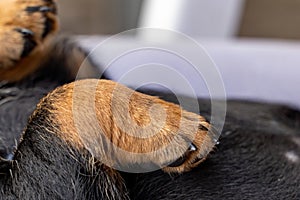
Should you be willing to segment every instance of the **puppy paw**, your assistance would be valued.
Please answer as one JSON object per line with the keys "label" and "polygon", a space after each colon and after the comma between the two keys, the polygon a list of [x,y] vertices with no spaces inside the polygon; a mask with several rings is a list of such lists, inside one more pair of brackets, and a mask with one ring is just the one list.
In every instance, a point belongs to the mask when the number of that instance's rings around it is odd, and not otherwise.
{"label": "puppy paw", "polygon": [[[106,165],[116,169],[131,172],[151,171],[161,168],[165,171],[170,173],[174,172],[179,173],[190,170],[195,167],[205,159],[216,144],[217,134],[208,122],[201,116],[184,110],[178,105],[164,101],[159,98],[139,93],[114,82],[105,80],[96,80],[88,79],[74,82],[56,89],[41,101],[36,110],[33,116],[41,114],[48,113],[51,118],[48,129],[55,127],[57,128],[50,132],[55,134],[77,148],[82,149],[86,149],[96,158]],[[42,118],[49,118],[47,115]],[[31,119],[35,120],[36,116]]]}
{"label": "puppy paw", "polygon": [[[48,0],[0,0],[0,45],[0,79],[5,79],[14,74],[18,74],[12,69],[19,67],[20,63],[26,58],[38,52],[39,47],[41,48],[48,38],[56,32],[58,28],[58,23],[56,15],[56,6],[54,1]],[[13,73],[8,71],[13,70]]]}

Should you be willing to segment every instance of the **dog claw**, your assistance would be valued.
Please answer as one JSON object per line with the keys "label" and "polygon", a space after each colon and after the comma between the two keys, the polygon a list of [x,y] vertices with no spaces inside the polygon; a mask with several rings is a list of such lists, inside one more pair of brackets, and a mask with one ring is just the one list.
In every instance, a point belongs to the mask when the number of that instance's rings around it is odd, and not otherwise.
{"label": "dog claw", "polygon": [[192,143],[191,143],[188,149],[190,152],[198,150],[197,149],[197,147]]}
{"label": "dog claw", "polygon": [[23,28],[17,28],[16,31],[17,31],[23,35],[24,39],[25,43],[24,41],[24,46],[23,51],[21,55],[21,57],[25,57],[26,56],[35,48],[37,44],[33,39],[34,34],[31,30]]}
{"label": "dog claw", "polygon": [[43,13],[48,12],[52,12],[53,10],[53,9],[47,6],[35,6],[31,7],[28,7],[24,10],[30,13],[37,12],[45,12]]}
{"label": "dog claw", "polygon": [[29,37],[30,37],[34,35],[34,34],[31,30],[23,28],[18,28],[15,30],[19,32],[20,33],[24,35],[22,36]]}
{"label": "dog claw", "polygon": [[45,6],[41,6],[43,7],[40,7],[39,11],[42,12],[49,12],[53,11],[53,9],[49,7]]}

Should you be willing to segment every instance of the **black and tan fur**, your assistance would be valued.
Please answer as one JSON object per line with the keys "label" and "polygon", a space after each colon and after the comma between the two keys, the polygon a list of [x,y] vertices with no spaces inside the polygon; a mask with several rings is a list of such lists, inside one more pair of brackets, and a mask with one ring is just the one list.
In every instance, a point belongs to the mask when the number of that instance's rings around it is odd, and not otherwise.
{"label": "black and tan fur", "polygon": [[[3,198],[47,199],[52,198],[80,199],[93,198],[124,199],[127,195],[126,189],[118,172],[106,166],[102,162],[105,156],[110,163],[115,163],[113,159],[106,156],[107,145],[104,140],[98,142],[97,137],[102,134],[109,138],[111,142],[126,151],[134,153],[148,153],[168,145],[174,139],[176,148],[172,148],[168,153],[157,153],[138,161],[133,155],[125,159],[125,164],[153,163],[161,167],[167,172],[184,172],[194,167],[204,159],[213,147],[215,143],[210,126],[203,117],[183,110],[175,104],[169,103],[154,97],[135,92],[125,87],[108,80],[89,79],[67,84],[54,90],[42,99],[31,116],[22,135],[20,142],[16,142],[16,149],[11,160],[11,153],[12,139],[17,139],[20,132],[9,134],[9,142],[4,141],[3,158],[1,162],[2,182],[1,190]],[[31,112],[39,98],[58,86],[68,82],[74,80],[84,59],[84,53],[68,39],[60,37],[52,39],[58,28],[54,1],[7,0],[1,2],[0,8],[6,8],[0,17],[1,36],[1,69],[0,77],[2,81],[3,101],[3,106],[22,100],[28,95],[34,97],[35,102],[29,107],[25,107],[27,114]],[[134,134],[140,130],[128,125],[125,131],[121,129],[116,121],[123,121],[127,119],[122,108],[117,106],[125,103],[123,97],[126,93],[131,95],[129,102],[129,116],[139,128],[154,123],[149,132],[156,134],[148,139],[140,139],[129,134]],[[166,122],[163,127],[154,128],[160,118],[160,109],[154,109],[155,114],[151,117],[144,114],[157,105],[166,113]],[[164,166],[163,163],[170,163],[183,155],[192,143],[197,148],[187,155],[186,161],[177,166]],[[95,103],[96,120],[88,117],[89,110]],[[78,113],[81,118],[78,125],[74,123],[74,113]],[[96,141],[89,141],[82,139],[84,133]],[[87,72],[95,70],[92,66],[83,66]],[[86,147],[94,144],[94,150]],[[91,94],[96,94],[89,103]],[[112,113],[112,109],[116,109],[116,113]],[[76,111],[76,104],[80,105]],[[113,102],[114,97],[119,98]]]}
{"label": "black and tan fur", "polygon": [[[228,102],[229,110],[221,141],[214,154],[207,156],[215,144],[215,133],[210,125],[203,117],[193,113],[194,108],[182,108],[166,101],[176,102],[172,95],[146,91],[165,100],[139,93],[109,80],[87,79],[73,82],[81,66],[85,71],[80,78],[92,77],[97,69],[87,62],[82,66],[85,54],[70,37],[55,37],[58,27],[55,2],[51,0],[0,0],[0,123],[0,199],[188,199],[296,199],[300,197],[299,189],[300,177],[300,161],[293,162],[285,157],[286,150],[300,156],[299,132],[300,115],[298,111],[282,107],[250,103]],[[144,153],[151,152],[169,144],[170,139],[175,141],[175,147],[167,153],[155,154],[138,160],[132,156],[123,156],[121,161],[110,156],[107,142],[100,136],[105,136],[113,144],[129,152],[136,153]],[[111,167],[116,163],[131,165],[153,163],[164,168],[155,172],[138,174],[119,172]],[[145,134],[158,133],[154,136],[147,139],[130,136],[141,134],[139,127],[146,127],[150,124],[154,125],[147,129]],[[210,119],[210,103],[199,99],[202,114]],[[178,165],[160,165],[171,162],[182,156],[182,160]],[[160,129],[156,127],[165,113],[166,122]],[[192,143],[197,148],[193,152],[187,149]],[[122,129],[118,126],[119,121],[125,122]],[[127,120],[134,123],[126,126]],[[197,166],[209,156],[207,160],[198,167]],[[128,102],[128,107],[123,106],[124,102]]]}

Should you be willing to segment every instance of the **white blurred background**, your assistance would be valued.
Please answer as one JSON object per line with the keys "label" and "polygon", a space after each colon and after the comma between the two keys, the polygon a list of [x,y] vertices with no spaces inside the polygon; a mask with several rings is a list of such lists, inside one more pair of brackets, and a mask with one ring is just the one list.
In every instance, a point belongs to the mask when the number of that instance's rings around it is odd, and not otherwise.
{"label": "white blurred background", "polygon": [[[224,82],[227,98],[232,99],[240,99],[255,100],[288,104],[300,108],[300,55],[300,25],[300,0],[294,0],[168,0],[67,0],[59,1],[62,31],[69,33],[85,35],[97,35],[92,37],[83,37],[83,46],[91,50],[98,44],[112,35],[131,29],[139,27],[153,27],[177,31],[188,35],[203,46],[216,65]],[[172,63],[168,66],[183,73],[187,69],[174,59],[166,56],[156,57],[152,54],[145,56],[133,57],[123,57],[117,66],[112,66],[110,72],[110,78],[119,81],[122,76],[135,68],[134,63],[142,64],[145,62],[150,63],[158,59],[164,63]],[[134,48],[138,45],[143,45],[143,41],[137,40],[137,38],[120,38],[111,42],[94,56],[100,66],[106,66],[105,60],[111,56],[113,52],[122,48]],[[168,38],[168,49],[177,48],[192,56],[197,56],[190,46],[173,38]],[[158,74],[154,72],[146,72],[145,79],[152,77],[156,78]],[[179,80],[171,86],[175,88],[182,86]],[[159,35],[154,40],[164,40],[167,38]],[[198,88],[196,80],[193,85]],[[164,76],[171,79],[168,73]],[[148,38],[147,34],[140,38]],[[186,79],[193,80],[191,76]],[[133,83],[138,81],[130,79]],[[199,93],[204,94],[200,89]]]}

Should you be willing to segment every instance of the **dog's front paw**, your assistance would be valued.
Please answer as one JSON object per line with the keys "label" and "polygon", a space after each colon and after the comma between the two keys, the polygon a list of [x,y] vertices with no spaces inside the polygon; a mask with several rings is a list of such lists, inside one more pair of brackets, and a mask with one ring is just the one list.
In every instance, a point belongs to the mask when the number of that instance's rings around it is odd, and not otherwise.
{"label": "dog's front paw", "polygon": [[139,93],[114,82],[105,80],[82,80],[66,85],[55,90],[42,100],[37,109],[32,120],[37,120],[39,113],[42,115],[49,112],[49,116],[41,116],[47,119],[51,116],[51,121],[47,127],[50,131],[55,126],[55,130],[49,132],[56,134],[77,148],[84,149],[88,149],[91,154],[105,164],[116,169],[133,172],[149,171],[161,168],[167,172],[175,172],[179,173],[190,170],[204,160],[215,145],[217,137],[216,133],[208,122],[201,116],[184,110],[179,106],[162,100],[156,97],[151,96]]}
{"label": "dog's front paw", "polygon": [[[29,60],[35,59],[34,54],[38,54],[41,50],[43,45],[46,41],[47,38],[55,33],[58,28],[58,24],[56,16],[56,6],[54,1],[48,0],[1,0],[0,5],[0,80],[8,80],[12,77],[12,79],[18,79],[14,76],[23,70],[27,71],[31,71],[26,69],[19,69],[29,65]],[[23,75],[25,72],[21,72]]]}

